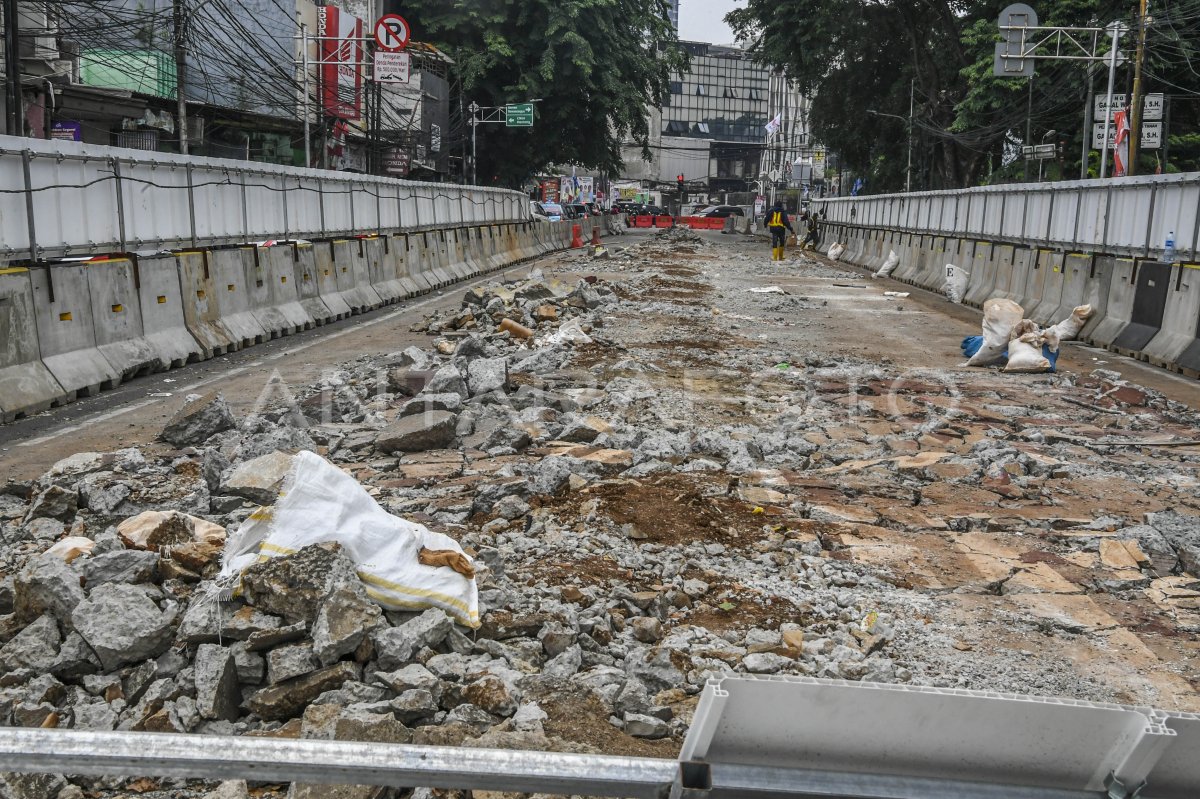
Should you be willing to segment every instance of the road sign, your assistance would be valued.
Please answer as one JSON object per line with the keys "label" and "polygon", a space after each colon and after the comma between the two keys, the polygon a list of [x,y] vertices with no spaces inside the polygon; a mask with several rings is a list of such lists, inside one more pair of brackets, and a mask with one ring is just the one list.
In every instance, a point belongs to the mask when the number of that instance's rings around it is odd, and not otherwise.
{"label": "road sign", "polygon": [[407,175],[410,170],[410,160],[409,155],[405,150],[398,148],[392,148],[385,151],[384,158],[384,170],[390,174],[395,174],[403,176]]}
{"label": "road sign", "polygon": [[387,51],[396,52],[405,48],[410,38],[410,28],[405,19],[395,14],[385,14],[376,21],[374,29],[374,37],[378,48]]}
{"label": "road sign", "polygon": [[1143,121],[1160,120],[1163,118],[1164,102],[1164,95],[1161,93],[1153,93],[1144,95],[1143,112]]}
{"label": "road sign", "polygon": [[510,104],[506,106],[506,127],[533,127],[534,112],[532,103],[525,103],[523,104]]}
{"label": "road sign", "polygon": [[410,55],[404,52],[384,51],[377,50],[374,54],[374,64],[373,79],[380,83],[395,83],[408,84],[410,79]]}
{"label": "road sign", "polygon": [[[1094,118],[1103,120],[1105,113],[1108,97],[1104,94],[1100,94],[1095,97],[1094,104]],[[1125,107],[1127,100],[1127,95],[1122,93],[1118,94],[1114,93],[1112,96],[1112,109],[1114,113],[1119,110]]]}
{"label": "road sign", "polygon": [[1161,148],[1162,144],[1162,122],[1144,122],[1142,125],[1140,148],[1144,150]]}
{"label": "road sign", "polygon": [[[1003,30],[1003,28],[1023,28],[1038,27],[1037,13],[1027,4],[1017,3],[1008,6],[1000,12],[999,23],[1004,41],[995,44],[993,75],[1001,77],[1033,77],[1036,60],[1032,57],[1021,58],[1023,30]],[[1025,45],[1028,49],[1030,43],[1026,41]]]}
{"label": "road sign", "polygon": [[1055,144],[1049,143],[1022,147],[1022,154],[1025,159],[1038,159],[1042,160],[1055,158],[1057,153]]}
{"label": "road sign", "polygon": [[[1159,149],[1162,145],[1162,122],[1147,122],[1142,125],[1140,149]],[[1101,150],[1103,146],[1103,122],[1093,124],[1092,141],[1092,149]],[[1111,123],[1109,127],[1108,144],[1109,151],[1115,148],[1116,129]]]}

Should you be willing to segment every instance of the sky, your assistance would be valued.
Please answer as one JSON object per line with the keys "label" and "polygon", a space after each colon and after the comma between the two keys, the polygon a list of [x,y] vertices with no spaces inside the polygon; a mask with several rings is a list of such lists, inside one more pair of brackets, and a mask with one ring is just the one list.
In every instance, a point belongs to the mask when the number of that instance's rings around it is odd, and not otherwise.
{"label": "sky", "polygon": [[723,20],[725,14],[742,4],[739,0],[680,0],[680,9],[679,34],[681,39],[719,44],[728,44],[733,42],[733,34]]}

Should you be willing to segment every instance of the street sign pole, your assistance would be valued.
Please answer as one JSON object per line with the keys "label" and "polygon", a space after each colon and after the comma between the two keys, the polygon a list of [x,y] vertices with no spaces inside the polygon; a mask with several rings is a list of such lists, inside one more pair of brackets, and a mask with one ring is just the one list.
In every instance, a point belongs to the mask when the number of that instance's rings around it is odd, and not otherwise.
{"label": "street sign pole", "polygon": [[311,117],[309,91],[309,68],[307,23],[300,23],[301,32],[302,92],[303,98],[302,105],[304,137],[305,167],[309,169],[312,165],[311,156]]}
{"label": "street sign pole", "polygon": [[477,114],[481,107],[473,100],[468,109],[472,114],[470,122],[472,130],[472,156],[471,160],[472,172],[472,185],[478,185],[477,176],[477,146],[476,141],[478,121]]}
{"label": "street sign pole", "polygon": [[1109,56],[1109,73],[1102,145],[1102,153],[1099,177],[1104,178],[1107,172],[1108,144],[1109,127],[1112,119],[1112,102],[1114,83],[1118,54],[1118,40],[1123,28],[1120,22],[1112,22],[1108,27],[1111,38],[1111,44]]}

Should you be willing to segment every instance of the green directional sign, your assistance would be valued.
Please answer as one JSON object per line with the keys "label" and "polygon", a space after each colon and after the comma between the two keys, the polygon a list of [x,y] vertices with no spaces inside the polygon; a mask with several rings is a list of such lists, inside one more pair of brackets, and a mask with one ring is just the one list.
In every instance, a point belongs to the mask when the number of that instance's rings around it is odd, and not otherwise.
{"label": "green directional sign", "polygon": [[522,104],[510,104],[506,106],[506,127],[533,127],[534,107],[532,103],[524,103]]}

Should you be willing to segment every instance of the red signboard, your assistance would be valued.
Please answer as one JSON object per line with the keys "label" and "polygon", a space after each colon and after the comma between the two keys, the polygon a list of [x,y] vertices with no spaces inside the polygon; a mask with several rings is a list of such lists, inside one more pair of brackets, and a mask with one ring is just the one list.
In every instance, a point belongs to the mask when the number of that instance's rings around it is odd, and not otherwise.
{"label": "red signboard", "polygon": [[363,51],[361,40],[363,33],[363,21],[333,6],[317,6],[319,48],[322,82],[322,105],[327,115],[348,120],[360,119]]}
{"label": "red signboard", "polygon": [[541,200],[544,202],[557,203],[559,199],[559,180],[556,176],[551,178],[545,178],[540,181],[541,195]]}
{"label": "red signboard", "polygon": [[396,14],[385,14],[377,20],[374,30],[374,38],[379,49],[390,51],[399,51],[404,49],[408,43],[410,36],[410,29],[405,19]]}

